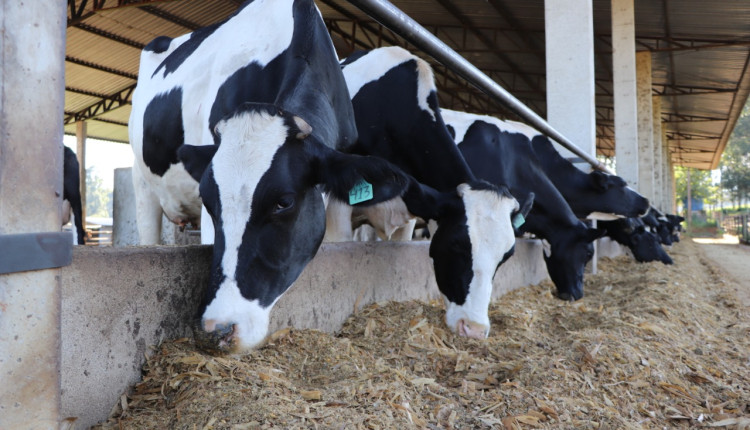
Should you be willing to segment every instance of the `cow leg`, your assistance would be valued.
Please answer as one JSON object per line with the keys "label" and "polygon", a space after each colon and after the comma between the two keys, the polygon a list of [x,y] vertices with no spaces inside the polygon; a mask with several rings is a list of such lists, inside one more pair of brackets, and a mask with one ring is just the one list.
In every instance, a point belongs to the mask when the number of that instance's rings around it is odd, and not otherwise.
{"label": "cow leg", "polygon": [[140,245],[156,245],[160,243],[160,239],[162,223],[162,209],[158,197],[151,190],[148,184],[143,177],[136,162],[133,167],[132,174],[136,204],[136,218]]}
{"label": "cow leg", "polygon": [[204,205],[202,205],[201,208],[200,230],[201,236],[201,244],[213,244],[215,239],[215,233],[214,228],[213,221],[210,215]]}
{"label": "cow leg", "polygon": [[352,221],[352,216],[353,208],[349,205],[329,195],[326,210],[326,229],[323,242],[344,242],[353,240]]}

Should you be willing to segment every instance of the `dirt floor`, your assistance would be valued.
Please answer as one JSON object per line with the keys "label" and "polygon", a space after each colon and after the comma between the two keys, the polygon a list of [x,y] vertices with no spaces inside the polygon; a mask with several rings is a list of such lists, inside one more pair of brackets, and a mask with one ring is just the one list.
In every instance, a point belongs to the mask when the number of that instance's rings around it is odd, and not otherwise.
{"label": "dirt floor", "polygon": [[737,291],[738,296],[745,306],[750,306],[750,246],[740,245],[737,236],[725,235],[721,238],[696,238],[692,240],[701,245],[700,247],[707,258],[720,267],[736,282],[738,288]]}
{"label": "dirt floor", "polygon": [[196,350],[189,339],[166,342],[154,350],[143,370],[144,378],[114,406],[112,416],[100,428],[133,429],[209,429],[302,428],[389,429],[412,428],[445,429],[487,428],[608,429],[647,429],[708,427],[750,429],[750,309],[738,301],[738,284],[709,258],[730,261],[685,238],[669,251],[675,262],[671,267],[657,263],[639,264],[626,257],[601,260],[598,275],[586,277],[586,296],[575,304],[554,299],[550,282],[513,291],[491,306],[492,332],[485,341],[458,338],[446,329],[440,303],[381,303],[357,311],[336,336],[312,330],[283,330],[272,335],[265,346],[242,357],[215,357]]}

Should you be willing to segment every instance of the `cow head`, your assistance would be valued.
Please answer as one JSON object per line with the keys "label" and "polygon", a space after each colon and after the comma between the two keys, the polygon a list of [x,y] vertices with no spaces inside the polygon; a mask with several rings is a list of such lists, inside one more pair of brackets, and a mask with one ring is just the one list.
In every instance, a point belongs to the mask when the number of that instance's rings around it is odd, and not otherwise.
{"label": "cow head", "polygon": [[407,197],[407,205],[412,212],[426,219],[435,219],[438,225],[432,237],[429,254],[433,261],[436,281],[446,303],[446,325],[461,336],[483,339],[487,337],[490,327],[488,312],[493,286],[493,278],[499,266],[513,254],[515,243],[513,220],[528,214],[533,196],[521,206],[505,186],[497,187],[482,181],[472,181],[458,186],[455,192],[438,192],[420,185],[420,200],[423,206],[425,201],[431,202],[431,208],[417,207],[412,194]]}
{"label": "cow head", "polygon": [[543,241],[544,247],[544,259],[551,279],[557,288],[557,297],[563,300],[577,300],[583,297],[583,278],[585,265],[592,259],[594,251],[593,241],[605,234],[603,230],[588,228],[581,222],[578,227],[561,230],[552,239]]}
{"label": "cow head", "polygon": [[628,246],[637,262],[643,262],[659,261],[668,265],[674,264],[669,255],[665,252],[656,235],[650,232],[646,231],[644,226],[638,226],[630,235],[631,246]]}
{"label": "cow head", "polygon": [[589,180],[589,193],[585,193],[575,201],[576,210],[577,214],[584,210],[590,214],[587,218],[607,220],[613,218],[605,216],[611,214],[627,217],[636,217],[644,215],[648,212],[650,204],[648,199],[644,197],[628,186],[624,179],[618,176],[612,175],[599,171],[593,171],[588,174]]}
{"label": "cow head", "polygon": [[312,133],[311,127],[303,120],[272,105],[247,103],[218,123],[215,129],[219,144],[197,147],[184,145],[179,151],[180,158],[192,176],[200,182],[200,195],[212,219],[216,233],[210,283],[201,306],[201,316],[196,332],[196,340],[202,347],[227,352],[239,352],[254,347],[263,340],[267,332],[271,308],[297,277],[317,251],[325,231],[325,212],[318,184],[340,199],[344,199],[355,184],[363,179],[373,185],[373,197],[369,202],[376,203],[400,195],[407,181],[403,174],[385,161],[340,153],[321,144]]}

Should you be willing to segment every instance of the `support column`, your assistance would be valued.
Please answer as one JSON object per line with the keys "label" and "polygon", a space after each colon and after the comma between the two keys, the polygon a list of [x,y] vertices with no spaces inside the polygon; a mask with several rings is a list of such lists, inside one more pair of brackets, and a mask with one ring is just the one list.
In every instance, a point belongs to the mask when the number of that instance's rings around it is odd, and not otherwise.
{"label": "support column", "polygon": [[80,191],[82,210],[82,221],[85,230],[86,222],[86,204],[87,200],[86,191],[86,150],[87,128],[87,123],[84,121],[77,121],[76,124],[77,152],[77,156],[79,164]]}
{"label": "support column", "polygon": [[[547,107],[547,119],[549,123],[583,150],[592,156],[596,155],[595,84],[593,10],[591,0],[545,0],[546,75]],[[575,158],[574,154],[556,143],[556,147],[565,158]],[[577,165],[588,172],[591,166],[586,162]]]}
{"label": "support column", "polygon": [[674,210],[672,202],[674,200],[672,195],[673,191],[673,186],[671,173],[671,153],[669,149],[669,143],[667,138],[666,127],[664,124],[662,127],[662,173],[665,190],[662,201],[662,210],[666,211],[670,213],[674,213]]}
{"label": "support column", "polygon": [[638,131],[638,189],[641,194],[650,199],[654,198],[654,173],[653,112],[652,81],[651,52],[647,51],[636,52],[637,99]]}
{"label": "support column", "polygon": [[652,141],[653,145],[653,164],[652,168],[653,174],[653,198],[650,203],[658,209],[664,211],[666,206],[663,203],[663,197],[665,192],[663,170],[663,146],[662,135],[661,112],[662,101],[660,96],[652,96],[652,107],[653,117],[652,121],[653,127]]}
{"label": "support column", "polygon": [[[546,83],[547,99],[547,122],[591,156],[596,156],[595,84],[593,9],[591,0],[545,0]],[[588,172],[591,166],[560,145],[554,144],[563,157],[570,159],[581,169]],[[591,272],[595,274],[597,270],[597,255],[592,260]],[[595,253],[598,247],[595,243]]]}
{"label": "support column", "polygon": [[632,188],[639,190],[638,157],[638,136],[635,45],[634,0],[612,0],[612,34],[613,56],[613,80],[615,127],[616,170],[618,175],[624,178]]}
{"label": "support column", "polygon": [[[63,113],[64,109],[64,66],[66,15],[66,4],[55,0],[36,1],[8,1],[0,3],[0,52],[4,53],[0,67],[0,178],[0,235],[11,235],[61,231]],[[0,274],[0,405],[0,429],[58,429],[60,416],[60,268]],[[17,250],[0,249],[0,259],[4,252],[21,252]]]}

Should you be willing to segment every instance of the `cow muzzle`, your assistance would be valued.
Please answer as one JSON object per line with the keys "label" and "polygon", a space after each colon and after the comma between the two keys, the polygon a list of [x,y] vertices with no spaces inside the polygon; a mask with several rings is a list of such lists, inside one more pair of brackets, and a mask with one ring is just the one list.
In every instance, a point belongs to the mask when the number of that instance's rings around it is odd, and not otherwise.
{"label": "cow muzzle", "polygon": [[218,353],[222,354],[234,352],[237,348],[237,325],[232,323],[224,324],[219,324],[212,320],[208,320],[201,323],[199,322],[194,329],[194,335],[196,346],[211,353]]}
{"label": "cow muzzle", "polygon": [[463,319],[459,319],[456,325],[456,332],[459,336],[477,339],[487,339],[489,332],[489,327],[485,325],[471,321],[461,318]]}

